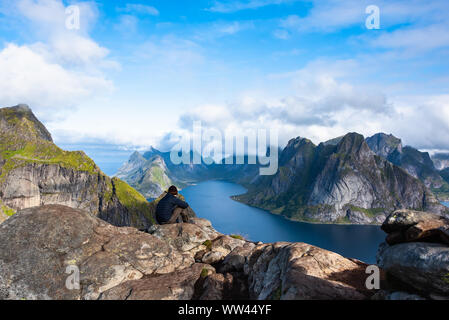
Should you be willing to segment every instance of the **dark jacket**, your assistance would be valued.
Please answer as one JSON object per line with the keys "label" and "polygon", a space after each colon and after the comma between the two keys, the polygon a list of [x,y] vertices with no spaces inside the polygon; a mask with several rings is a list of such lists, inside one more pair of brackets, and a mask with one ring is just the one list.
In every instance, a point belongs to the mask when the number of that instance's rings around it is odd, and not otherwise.
{"label": "dark jacket", "polygon": [[188,203],[185,202],[181,200],[175,196],[169,193],[167,193],[167,195],[159,201],[159,202],[156,209],[156,217],[157,221],[159,224],[164,223],[169,221],[172,215],[173,211],[176,207],[180,207],[184,209],[188,208],[189,207]]}

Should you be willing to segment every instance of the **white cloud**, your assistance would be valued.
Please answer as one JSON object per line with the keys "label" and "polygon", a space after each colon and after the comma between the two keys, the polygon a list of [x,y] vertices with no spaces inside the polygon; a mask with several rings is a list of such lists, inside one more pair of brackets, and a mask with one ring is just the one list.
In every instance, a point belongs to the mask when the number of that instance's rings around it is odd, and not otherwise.
{"label": "white cloud", "polygon": [[275,37],[280,39],[285,40],[290,38],[290,33],[286,30],[282,29],[278,29],[274,31],[273,34]]}
{"label": "white cloud", "polygon": [[119,22],[114,26],[115,30],[116,30],[123,34],[132,34],[136,32],[138,27],[139,21],[139,20],[136,16],[125,14],[127,15],[121,15],[119,18]]}
{"label": "white cloud", "polygon": [[374,2],[371,0],[311,0],[312,7],[306,16],[291,15],[280,20],[279,26],[288,30],[298,32],[334,32],[346,28],[354,26],[365,27],[365,21],[368,16],[365,12],[367,6],[375,4],[380,10],[380,14],[381,30],[398,24],[413,23],[424,25],[438,22],[445,23],[449,9],[446,0],[425,1],[415,0],[398,0],[394,1],[386,0],[381,0]]}
{"label": "white cloud", "polygon": [[251,9],[255,9],[271,5],[278,5],[288,3],[293,3],[299,0],[248,0],[246,1],[230,1],[226,2],[222,1],[215,1],[214,5],[206,10],[213,12],[226,13],[230,13],[243,10]]}
{"label": "white cloud", "polygon": [[[61,0],[21,0],[16,2],[6,4],[9,12],[8,19],[20,21],[21,32],[28,29],[29,37],[35,40],[21,45],[9,43],[0,49],[0,92],[2,92],[0,103],[4,106],[14,105],[18,103],[26,103],[41,112],[47,108],[51,110],[58,109],[68,111],[95,94],[110,92],[113,88],[113,83],[104,76],[104,69],[119,68],[117,63],[108,59],[109,50],[101,46],[89,36],[89,29],[95,23],[97,16],[97,10],[94,4],[89,2],[76,3],[80,10],[80,30],[70,30],[66,28],[66,8]],[[55,114],[52,112],[42,113],[44,117],[51,117]]]}
{"label": "white cloud", "polygon": [[151,70],[157,70],[171,75],[172,72],[176,73],[191,70],[204,62],[204,57],[202,53],[202,49],[198,44],[193,41],[170,35],[168,35],[161,38],[153,38],[139,46],[134,55],[134,58],[141,62],[149,62]]}
{"label": "white cloud", "polygon": [[14,44],[8,44],[0,53],[0,93],[1,91],[0,105],[5,106],[11,106],[20,103],[26,103],[37,109],[48,108],[54,109],[61,108],[71,108],[98,91],[112,90],[112,83],[100,76],[95,76],[68,70],[58,64],[47,61],[45,57],[36,52],[30,46],[18,46]]}
{"label": "white cloud", "polygon": [[412,50],[416,52],[419,52],[441,48],[449,46],[449,32],[446,24],[438,24],[424,27],[415,27],[397,30],[392,32],[383,34],[371,41],[371,44],[376,47],[398,49],[403,49]]}
{"label": "white cloud", "polygon": [[30,31],[39,40],[33,46],[39,53],[45,55],[48,59],[61,64],[71,64],[77,66],[99,67],[116,66],[115,62],[105,60],[110,51],[101,46],[89,37],[89,31],[92,25],[94,25],[98,15],[95,5],[89,2],[76,3],[80,10],[80,30],[69,30],[66,26],[66,20],[68,16],[66,13],[66,8],[61,0],[21,0],[15,3],[16,12]]}
{"label": "white cloud", "polygon": [[255,28],[255,25],[253,21],[233,21],[231,22],[218,22],[210,23],[206,28],[202,28],[197,30],[193,33],[193,39],[199,42],[202,41],[209,41],[219,39],[226,36],[231,36],[247,30],[251,30]]}
{"label": "white cloud", "polygon": [[404,141],[404,143],[411,145],[418,148],[427,149],[449,149],[449,94],[419,96],[413,95],[401,97],[397,97],[394,102],[397,110],[398,116],[391,120],[387,125],[392,132],[397,132]]}
{"label": "white cloud", "polygon": [[120,12],[132,13],[139,14],[158,16],[159,12],[155,7],[141,4],[133,4],[129,3],[123,8],[116,9]]}
{"label": "white cloud", "polygon": [[306,137],[317,143],[352,132],[358,132],[366,136],[381,132],[391,133],[403,139],[404,143],[423,149],[449,149],[449,95],[395,96],[387,97],[384,93],[351,81],[352,74],[357,72],[360,68],[354,60],[329,63],[318,61],[311,63],[299,71],[287,74],[273,75],[275,79],[287,78],[291,80],[294,88],[289,96],[265,98],[256,95],[246,95],[237,101],[221,105],[203,105],[184,114],[180,120],[180,130],[173,136],[181,136],[192,130],[193,121],[202,121],[204,128],[214,128],[224,132],[228,131],[243,133],[263,128],[279,130],[280,144],[285,145],[288,140],[297,136]]}

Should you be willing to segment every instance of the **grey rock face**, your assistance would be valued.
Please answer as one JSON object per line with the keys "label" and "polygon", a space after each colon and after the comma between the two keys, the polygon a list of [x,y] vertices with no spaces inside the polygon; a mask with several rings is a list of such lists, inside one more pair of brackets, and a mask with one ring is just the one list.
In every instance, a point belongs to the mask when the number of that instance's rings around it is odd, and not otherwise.
{"label": "grey rock face", "polygon": [[97,215],[100,208],[100,200],[99,196],[106,189],[106,185],[98,181],[98,177],[87,172],[77,171],[65,168],[58,165],[43,165],[34,163],[12,170],[7,176],[2,189],[3,194],[2,199],[4,203],[13,208],[20,210],[26,208],[50,204],[59,204],[81,209],[86,210]]}
{"label": "grey rock face", "polygon": [[431,187],[437,189],[443,187],[444,182],[434,165],[434,163],[427,152],[422,152],[410,146],[402,147],[402,141],[392,135],[387,135],[383,133],[380,133],[366,139],[368,146],[378,155],[407,171],[412,176],[421,180],[427,187]]}
{"label": "grey rock face", "polygon": [[[350,133],[332,143],[321,144],[317,147],[306,139],[292,139],[281,154],[279,171],[275,176],[267,178],[244,195],[235,198],[246,203],[266,209],[293,219],[333,223],[381,224],[385,216],[398,209],[405,208],[413,208],[419,210],[426,210],[442,213],[449,211],[440,204],[422,182],[410,175],[406,171],[377,155],[370,149],[363,136],[355,133]],[[382,150],[390,150],[385,146],[378,146]]]}
{"label": "grey rock face", "polygon": [[411,243],[403,243],[390,246],[384,243],[379,249],[377,259],[378,265],[388,273],[419,292],[427,295],[434,293],[449,296],[449,247],[444,245],[432,243],[422,243],[415,242]]}
{"label": "grey rock face", "polygon": [[61,166],[35,163],[31,163],[10,171],[0,188],[3,203],[16,210],[44,205],[57,204],[85,210],[116,226],[133,226],[142,230],[152,224],[152,218],[148,213],[150,208],[137,212],[133,212],[117,198],[115,191],[115,181],[100,173],[94,174]]}
{"label": "grey rock face", "polygon": [[366,141],[371,150],[375,152],[377,155],[381,156],[386,159],[395,151],[402,152],[402,143],[401,139],[397,138],[392,135],[388,135],[383,133],[378,133],[371,137],[367,137]]}

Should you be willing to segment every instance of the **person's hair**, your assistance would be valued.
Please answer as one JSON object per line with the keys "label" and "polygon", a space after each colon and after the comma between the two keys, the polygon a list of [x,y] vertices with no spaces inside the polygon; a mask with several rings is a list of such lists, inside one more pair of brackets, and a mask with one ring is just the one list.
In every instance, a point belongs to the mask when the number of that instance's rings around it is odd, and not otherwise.
{"label": "person's hair", "polygon": [[169,193],[172,193],[177,194],[178,192],[177,188],[175,187],[177,186],[170,186],[168,190]]}

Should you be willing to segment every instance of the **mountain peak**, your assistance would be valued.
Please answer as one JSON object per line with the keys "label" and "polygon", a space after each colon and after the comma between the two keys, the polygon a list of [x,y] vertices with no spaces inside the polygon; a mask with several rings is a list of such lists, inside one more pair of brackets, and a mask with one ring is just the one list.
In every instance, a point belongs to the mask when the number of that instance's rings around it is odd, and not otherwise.
{"label": "mountain peak", "polygon": [[145,160],[145,158],[137,151],[136,151],[130,156],[129,161],[130,162],[146,161]]}
{"label": "mountain peak", "polygon": [[402,150],[402,140],[390,134],[378,133],[366,139],[366,141],[371,150],[380,156],[387,158],[396,150],[400,153]]}
{"label": "mountain peak", "polygon": [[19,105],[12,107],[0,109],[0,135],[7,136],[13,132],[15,138],[19,137],[25,140],[31,140],[40,139],[53,142],[51,135],[42,123],[36,117],[29,106],[25,104],[19,104]]}
{"label": "mountain peak", "polygon": [[338,145],[340,142],[344,137],[345,136],[339,136],[339,137],[328,140],[324,142],[323,143],[324,146],[333,145]]}
{"label": "mountain peak", "polygon": [[357,153],[361,151],[369,151],[369,147],[366,144],[363,135],[353,132],[354,133],[349,133],[342,137],[340,141],[337,145],[337,149],[339,153]]}
{"label": "mountain peak", "polygon": [[312,144],[314,143],[310,140],[306,138],[298,137],[297,137],[290,140],[289,141],[286,147],[286,149],[294,148],[298,148],[300,145],[308,143]]}
{"label": "mountain peak", "polygon": [[161,152],[153,147],[154,146],[150,146],[149,150],[144,153],[143,156],[144,158],[148,160],[155,155],[161,155]]}

